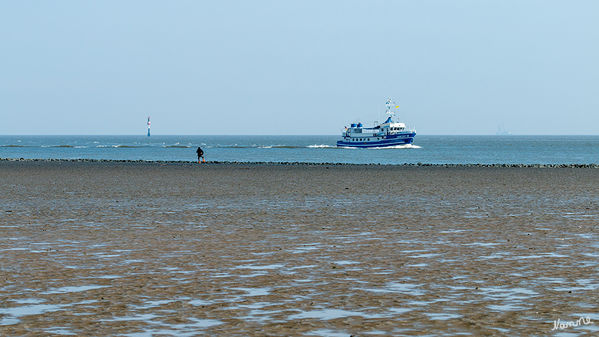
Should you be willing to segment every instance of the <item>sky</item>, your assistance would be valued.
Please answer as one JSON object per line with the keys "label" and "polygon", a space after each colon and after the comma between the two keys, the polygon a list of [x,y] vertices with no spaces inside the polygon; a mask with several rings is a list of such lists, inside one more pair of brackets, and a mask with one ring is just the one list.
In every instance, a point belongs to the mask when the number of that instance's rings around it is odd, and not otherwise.
{"label": "sky", "polygon": [[384,119],[385,99],[392,98],[400,106],[397,119],[416,129],[419,134],[476,135],[495,134],[499,128],[518,135],[599,135],[599,1],[506,0],[312,1],[227,1],[132,1],[22,1],[0,1],[0,135],[99,135],[146,134],[146,117],[151,115],[153,135],[337,135],[349,122],[360,121],[367,125]]}

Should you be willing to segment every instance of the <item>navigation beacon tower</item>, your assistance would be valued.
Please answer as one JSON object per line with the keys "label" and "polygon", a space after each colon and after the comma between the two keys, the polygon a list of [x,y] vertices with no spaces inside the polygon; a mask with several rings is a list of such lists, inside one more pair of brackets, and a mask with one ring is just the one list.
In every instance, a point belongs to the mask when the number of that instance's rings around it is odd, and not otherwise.
{"label": "navigation beacon tower", "polygon": [[147,136],[150,137],[150,128],[151,124],[150,120],[150,116],[148,116],[147,121]]}

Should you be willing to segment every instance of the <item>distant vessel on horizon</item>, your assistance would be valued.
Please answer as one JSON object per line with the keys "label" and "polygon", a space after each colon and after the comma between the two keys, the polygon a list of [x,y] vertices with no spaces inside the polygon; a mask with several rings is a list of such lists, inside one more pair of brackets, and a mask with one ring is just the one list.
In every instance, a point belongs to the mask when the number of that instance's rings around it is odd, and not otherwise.
{"label": "distant vessel on horizon", "polygon": [[502,126],[498,126],[498,128],[496,134],[497,135],[512,135],[512,133],[508,131]]}
{"label": "distant vessel on horizon", "polygon": [[386,111],[387,117],[386,121],[371,128],[364,127],[361,122],[353,123],[343,131],[341,140],[337,141],[337,147],[344,147],[369,148],[387,147],[410,144],[412,143],[416,134],[415,130],[406,129],[406,124],[399,122],[394,122],[393,117],[395,114],[393,110],[393,101],[389,98],[386,103]]}

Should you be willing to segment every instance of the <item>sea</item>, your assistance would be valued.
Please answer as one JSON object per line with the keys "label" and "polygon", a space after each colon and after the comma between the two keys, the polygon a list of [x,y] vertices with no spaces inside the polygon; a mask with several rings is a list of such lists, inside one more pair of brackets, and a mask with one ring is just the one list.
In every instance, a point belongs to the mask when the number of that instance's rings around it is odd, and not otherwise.
{"label": "sea", "polygon": [[196,147],[202,147],[207,161],[231,162],[316,163],[389,164],[595,164],[599,163],[599,136],[518,136],[514,135],[488,136],[459,136],[417,135],[413,144],[388,148],[361,149],[349,148],[338,148],[336,144],[337,136],[168,136],[154,135],[150,137],[144,136],[0,136],[0,158],[23,159],[91,159],[165,161],[196,161]]}

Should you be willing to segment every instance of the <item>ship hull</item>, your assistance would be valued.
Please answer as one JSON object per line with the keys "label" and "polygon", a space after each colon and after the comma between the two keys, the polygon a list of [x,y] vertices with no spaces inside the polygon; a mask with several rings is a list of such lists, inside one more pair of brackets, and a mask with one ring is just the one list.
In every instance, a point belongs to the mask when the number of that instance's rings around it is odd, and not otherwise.
{"label": "ship hull", "polygon": [[416,134],[413,132],[411,133],[407,133],[401,134],[391,135],[379,140],[351,141],[346,139],[337,141],[337,146],[340,147],[365,148],[380,148],[411,144],[413,141]]}

